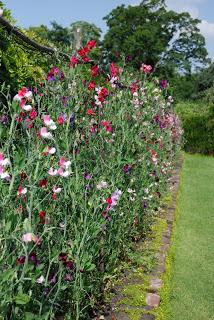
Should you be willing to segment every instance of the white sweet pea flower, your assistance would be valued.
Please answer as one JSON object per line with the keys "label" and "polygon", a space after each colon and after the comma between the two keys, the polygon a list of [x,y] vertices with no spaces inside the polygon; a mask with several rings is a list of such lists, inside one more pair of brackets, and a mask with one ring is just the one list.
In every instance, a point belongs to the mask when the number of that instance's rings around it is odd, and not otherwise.
{"label": "white sweet pea flower", "polygon": [[43,275],[41,275],[36,281],[37,283],[42,284],[45,280],[45,279]]}

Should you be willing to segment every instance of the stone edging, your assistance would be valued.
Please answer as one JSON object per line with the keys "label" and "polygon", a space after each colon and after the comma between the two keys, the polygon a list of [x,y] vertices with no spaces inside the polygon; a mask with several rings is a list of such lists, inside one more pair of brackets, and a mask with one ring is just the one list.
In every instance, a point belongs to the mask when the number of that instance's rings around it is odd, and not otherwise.
{"label": "stone edging", "polygon": [[[148,276],[150,280],[145,291],[146,291],[145,302],[142,306],[135,307],[129,306],[126,310],[118,311],[116,306],[118,302],[121,298],[120,288],[115,290],[115,296],[112,300],[109,307],[106,315],[96,318],[100,320],[128,320],[137,319],[137,317],[129,317],[129,312],[134,312],[140,313],[141,311],[143,315],[138,317],[138,319],[143,320],[155,320],[156,318],[152,311],[160,305],[160,296],[158,292],[163,285],[162,281],[162,277],[165,272],[165,266],[167,254],[170,246],[174,220],[175,216],[177,197],[179,187],[180,179],[180,174],[183,163],[183,156],[181,156],[178,162],[176,167],[172,173],[172,177],[169,183],[170,192],[172,199],[169,204],[164,206],[164,210],[166,213],[165,219],[167,224],[166,229],[162,234],[162,238],[160,247],[156,254],[156,263],[154,268]],[[139,278],[139,286],[143,286],[143,280]],[[138,283],[137,277],[135,275],[134,284]]]}

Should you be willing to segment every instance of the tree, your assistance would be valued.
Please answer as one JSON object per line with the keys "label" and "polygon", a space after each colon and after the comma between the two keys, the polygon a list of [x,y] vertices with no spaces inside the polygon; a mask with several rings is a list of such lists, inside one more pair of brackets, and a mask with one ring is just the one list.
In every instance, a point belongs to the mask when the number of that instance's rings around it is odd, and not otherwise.
{"label": "tree", "polygon": [[101,34],[101,29],[99,28],[94,24],[89,23],[84,21],[79,21],[72,23],[69,28],[69,32],[70,40],[72,44],[72,48],[75,50],[81,49],[79,48],[83,46],[90,40],[97,40],[95,41],[99,42]]}
{"label": "tree", "polygon": [[55,21],[51,22],[52,26],[50,30],[45,24],[38,27],[30,27],[29,30],[37,34],[40,38],[48,40],[51,43],[57,48],[66,52],[73,50],[77,50],[81,47],[85,45],[89,40],[93,39],[99,42],[100,37],[101,33],[101,29],[96,26],[96,25],[89,23],[85,21],[78,21],[73,23],[68,27],[64,27],[59,24]]}
{"label": "tree", "polygon": [[104,18],[109,28],[104,38],[103,45],[110,58],[116,60],[116,56],[120,53],[124,54],[134,67],[138,68],[141,63],[151,64],[155,69],[159,70],[159,73],[163,72],[163,67],[168,72],[172,72],[175,68],[190,73],[194,64],[205,63],[207,56],[207,51],[205,47],[205,39],[200,33],[198,26],[200,20],[194,19],[187,13],[177,13],[173,11],[168,11],[164,0],[143,0],[139,6],[130,6],[126,7],[123,5],[113,9],[111,13]]}

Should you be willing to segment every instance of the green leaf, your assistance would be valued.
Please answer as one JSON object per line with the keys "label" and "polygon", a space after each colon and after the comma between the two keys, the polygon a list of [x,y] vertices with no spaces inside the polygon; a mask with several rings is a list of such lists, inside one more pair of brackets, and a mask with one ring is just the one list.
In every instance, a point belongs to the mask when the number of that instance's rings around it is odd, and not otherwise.
{"label": "green leaf", "polygon": [[30,297],[26,294],[17,294],[19,295],[15,296],[14,301],[15,299],[16,304],[23,305],[27,304],[30,300]]}
{"label": "green leaf", "polygon": [[28,218],[26,218],[23,223],[23,227],[26,232],[31,232],[32,229],[31,224]]}

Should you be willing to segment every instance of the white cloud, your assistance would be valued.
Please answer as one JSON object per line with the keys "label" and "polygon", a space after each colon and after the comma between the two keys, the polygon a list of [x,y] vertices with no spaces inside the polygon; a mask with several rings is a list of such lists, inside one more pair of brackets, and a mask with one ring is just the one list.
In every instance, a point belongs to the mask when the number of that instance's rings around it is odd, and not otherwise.
{"label": "white cloud", "polygon": [[177,12],[189,12],[192,17],[194,18],[198,18],[199,16],[199,10],[195,4],[199,3],[205,0],[181,0],[177,1],[171,0],[167,0],[166,3],[169,9],[173,10]]}
{"label": "white cloud", "polygon": [[214,41],[214,23],[211,23],[205,20],[202,20],[199,26],[202,34],[203,34],[205,38],[207,38],[211,40],[212,38]]}

